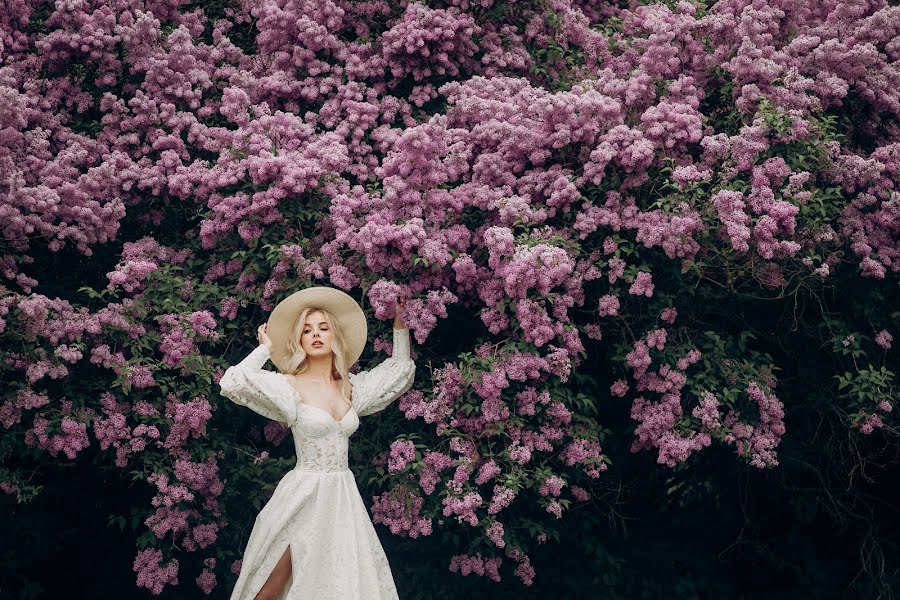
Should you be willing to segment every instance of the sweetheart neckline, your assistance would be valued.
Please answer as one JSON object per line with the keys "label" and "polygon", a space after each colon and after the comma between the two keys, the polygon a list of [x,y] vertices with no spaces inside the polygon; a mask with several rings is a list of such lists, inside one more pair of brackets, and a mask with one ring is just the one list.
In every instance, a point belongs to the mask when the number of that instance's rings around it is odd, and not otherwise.
{"label": "sweetheart neckline", "polygon": [[350,409],[344,413],[344,416],[340,418],[340,420],[334,418],[332,414],[323,408],[320,407],[313,404],[308,404],[302,400],[299,400],[300,404],[309,408],[313,408],[324,414],[328,415],[329,420],[330,419],[339,425],[344,422],[347,417],[354,408],[351,404]]}
{"label": "sweetheart neckline", "polygon": [[350,412],[354,411],[356,409],[351,404],[351,407],[340,420],[335,419],[329,412],[325,410],[320,407],[314,405],[308,404],[298,399],[298,401],[302,406],[312,408],[317,410],[326,415],[336,424],[340,424],[349,416]]}
{"label": "sweetheart neckline", "polygon": [[282,375],[283,381],[290,389],[295,396],[298,403],[303,406],[315,409],[328,416],[333,423],[338,424],[342,424],[345,419],[349,416],[350,412],[355,411],[355,405],[351,402],[351,406],[340,420],[334,418],[334,417],[331,413],[320,407],[310,404],[304,402],[301,395],[287,379],[286,377]]}

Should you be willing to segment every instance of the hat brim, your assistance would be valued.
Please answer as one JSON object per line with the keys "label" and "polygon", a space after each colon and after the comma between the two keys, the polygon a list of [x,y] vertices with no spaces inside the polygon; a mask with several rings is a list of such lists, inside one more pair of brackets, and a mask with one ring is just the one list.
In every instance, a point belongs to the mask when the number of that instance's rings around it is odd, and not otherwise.
{"label": "hat brim", "polygon": [[367,321],[362,309],[353,297],[343,291],[327,286],[314,286],[292,293],[276,305],[268,319],[266,332],[272,343],[271,360],[281,372],[287,372],[287,363],[291,356],[288,345],[294,324],[302,311],[309,306],[328,310],[337,320],[345,339],[345,356],[348,368],[357,362],[363,351],[367,338]]}

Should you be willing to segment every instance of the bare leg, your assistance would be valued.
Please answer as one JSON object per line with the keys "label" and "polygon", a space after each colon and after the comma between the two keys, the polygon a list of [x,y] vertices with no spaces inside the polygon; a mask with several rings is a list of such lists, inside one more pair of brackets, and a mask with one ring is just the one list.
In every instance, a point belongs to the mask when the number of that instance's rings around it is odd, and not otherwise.
{"label": "bare leg", "polygon": [[280,595],[283,590],[285,585],[291,574],[291,565],[290,546],[288,546],[279,560],[276,564],[267,580],[253,600],[276,600]]}

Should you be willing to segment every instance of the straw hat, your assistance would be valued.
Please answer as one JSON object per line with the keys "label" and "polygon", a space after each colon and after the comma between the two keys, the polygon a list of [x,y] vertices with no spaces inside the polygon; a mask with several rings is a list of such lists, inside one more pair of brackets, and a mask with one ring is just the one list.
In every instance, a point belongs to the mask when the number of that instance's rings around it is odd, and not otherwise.
{"label": "straw hat", "polygon": [[287,372],[287,363],[291,356],[288,344],[295,323],[301,312],[308,306],[327,310],[336,318],[345,338],[345,357],[348,368],[354,364],[362,354],[367,338],[367,322],[363,310],[351,296],[340,290],[326,286],[314,286],[293,293],[276,305],[267,322],[266,332],[272,343],[271,360],[282,372]]}

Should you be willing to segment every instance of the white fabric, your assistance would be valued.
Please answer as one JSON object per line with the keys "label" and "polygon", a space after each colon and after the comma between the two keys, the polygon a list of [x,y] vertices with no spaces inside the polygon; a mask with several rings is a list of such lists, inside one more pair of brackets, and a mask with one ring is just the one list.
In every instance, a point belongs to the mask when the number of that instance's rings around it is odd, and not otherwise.
{"label": "white fabric", "polygon": [[257,517],[245,549],[241,570],[230,600],[253,600],[287,547],[291,549],[292,573],[279,600],[372,600],[398,599],[390,566],[348,464],[349,437],[358,429],[359,417],[379,412],[412,387],[416,366],[410,358],[409,329],[393,329],[394,354],[370,370],[350,375],[352,386],[352,407],[339,422],[326,410],[304,403],[285,375],[261,368],[270,357],[267,347],[261,344],[238,364],[228,368],[220,381],[222,395],[265,416],[291,427],[298,459],[297,465],[284,476]]}

